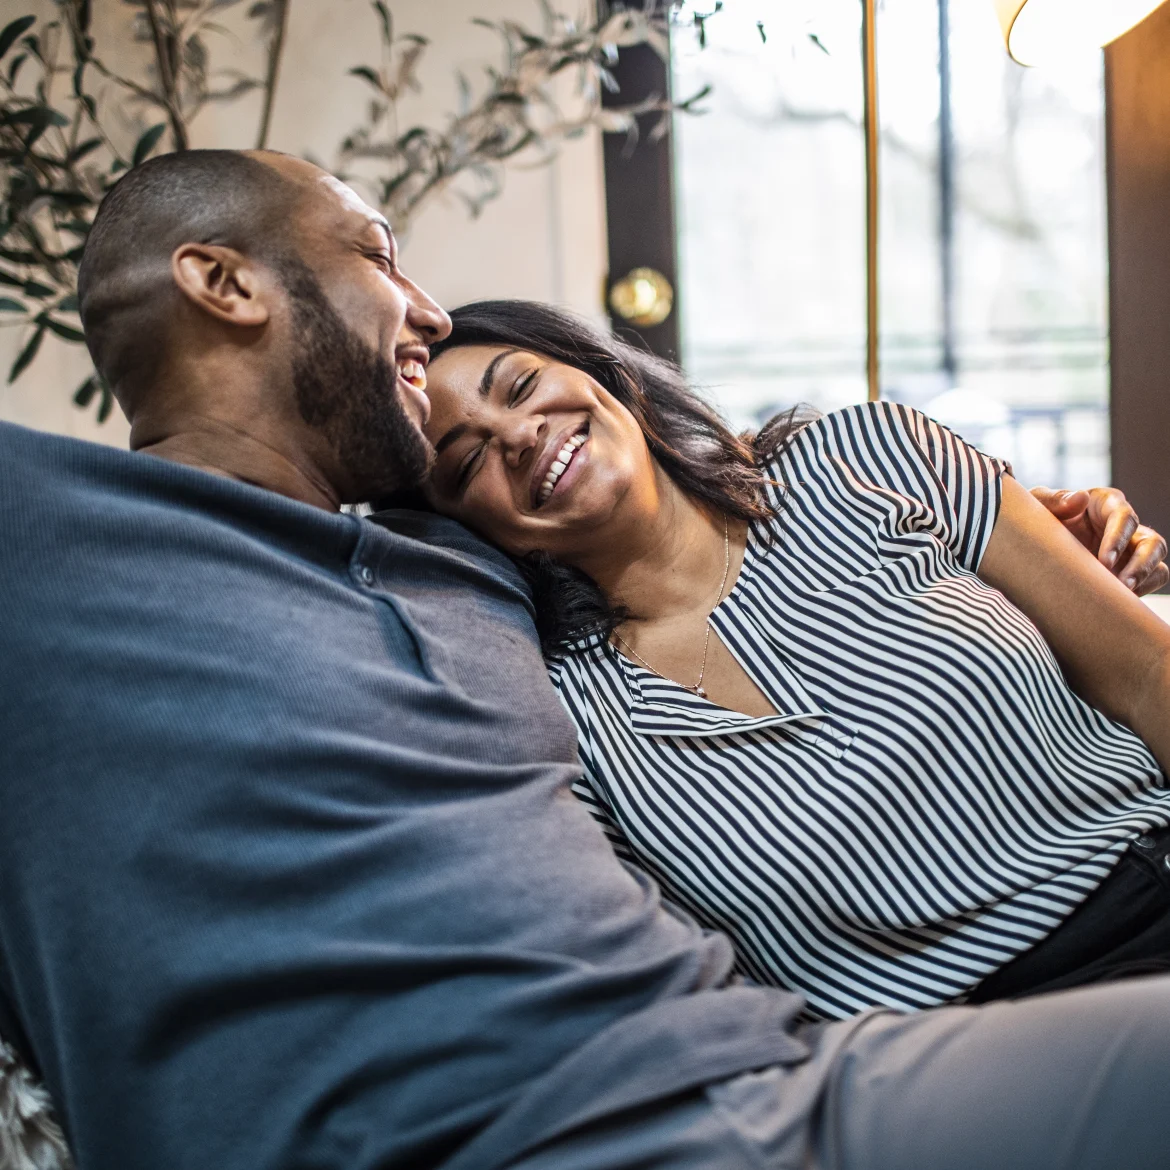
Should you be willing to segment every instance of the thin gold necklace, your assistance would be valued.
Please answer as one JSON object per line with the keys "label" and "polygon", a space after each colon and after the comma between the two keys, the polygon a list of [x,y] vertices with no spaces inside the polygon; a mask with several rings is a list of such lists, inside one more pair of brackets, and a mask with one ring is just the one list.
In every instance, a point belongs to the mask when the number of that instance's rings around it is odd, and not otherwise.
{"label": "thin gold necklace", "polygon": [[[702,686],[707,662],[709,643],[712,627],[709,613],[705,625],[705,635],[701,665],[699,675],[695,684],[689,686],[681,683],[677,683],[683,690],[705,699],[708,693]],[[722,599],[729,572],[730,559],[729,552],[729,536],[728,521],[725,516],[724,527],[725,563],[721,581],[712,610],[717,607]],[[613,637],[627,653],[641,665],[658,677],[672,681],[656,669],[640,655],[615,630]]]}

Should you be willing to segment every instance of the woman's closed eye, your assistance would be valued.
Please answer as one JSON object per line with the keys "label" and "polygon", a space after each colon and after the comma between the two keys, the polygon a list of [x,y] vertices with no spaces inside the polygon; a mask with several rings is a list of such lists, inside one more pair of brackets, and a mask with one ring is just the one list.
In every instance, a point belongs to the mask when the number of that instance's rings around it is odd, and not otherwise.
{"label": "woman's closed eye", "polygon": [[507,399],[507,405],[512,408],[525,398],[535,386],[539,373],[539,369],[533,368],[519,375],[512,384]]}
{"label": "woman's closed eye", "polygon": [[487,446],[486,442],[481,442],[471,449],[460,465],[456,477],[455,490],[457,495],[462,495],[483,462],[483,456]]}

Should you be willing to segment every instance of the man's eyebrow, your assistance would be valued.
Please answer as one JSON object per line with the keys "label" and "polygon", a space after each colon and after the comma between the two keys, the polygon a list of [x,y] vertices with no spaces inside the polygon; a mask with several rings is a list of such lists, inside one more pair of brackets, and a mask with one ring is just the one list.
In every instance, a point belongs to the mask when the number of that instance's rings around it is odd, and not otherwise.
{"label": "man's eyebrow", "polygon": [[481,378],[478,389],[480,397],[485,398],[489,396],[497,368],[502,361],[517,352],[521,352],[519,348],[512,348],[500,352],[486,367]]}
{"label": "man's eyebrow", "polygon": [[393,233],[390,223],[382,216],[378,215],[371,218],[369,222],[378,227],[382,228],[387,238],[388,246],[393,246]]}

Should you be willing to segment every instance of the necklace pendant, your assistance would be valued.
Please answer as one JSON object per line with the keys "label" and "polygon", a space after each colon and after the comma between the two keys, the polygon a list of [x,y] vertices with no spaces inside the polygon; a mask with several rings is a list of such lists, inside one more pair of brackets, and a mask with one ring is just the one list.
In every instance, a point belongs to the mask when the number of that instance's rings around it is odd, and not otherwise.
{"label": "necklace pendant", "polygon": [[701,698],[707,698],[707,691],[701,686],[697,685],[691,689],[692,693]]}

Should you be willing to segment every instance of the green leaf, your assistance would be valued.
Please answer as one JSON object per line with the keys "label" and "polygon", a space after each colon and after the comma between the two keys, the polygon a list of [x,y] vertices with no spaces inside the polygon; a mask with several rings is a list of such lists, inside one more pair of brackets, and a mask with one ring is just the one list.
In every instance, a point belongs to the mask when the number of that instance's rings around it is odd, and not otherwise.
{"label": "green leaf", "polygon": [[0,297],[0,311],[21,312],[25,312],[26,308],[22,303],[7,297]]}
{"label": "green leaf", "polygon": [[12,274],[0,269],[0,284],[12,287],[23,288],[25,280]]}
{"label": "green leaf", "polygon": [[59,302],[55,309],[60,312],[77,312],[79,308],[79,301],[76,294],[69,294]]}
{"label": "green leaf", "polygon": [[99,137],[94,137],[86,140],[78,144],[74,149],[70,151],[67,157],[67,162],[71,164],[75,164],[102,145],[102,139]]}
{"label": "green leaf", "polygon": [[78,387],[73,396],[73,401],[76,406],[83,409],[88,407],[99,391],[99,385],[96,375],[91,375]]}
{"label": "green leaf", "polygon": [[23,283],[23,290],[26,295],[38,299],[43,299],[53,296],[56,291],[54,288],[44,285],[34,280],[29,280]]}
{"label": "green leaf", "polygon": [[85,337],[83,332],[71,326],[66,325],[51,318],[45,318],[44,323],[51,332],[64,340],[72,342],[84,342]]}
{"label": "green leaf", "polygon": [[12,126],[28,125],[29,129],[22,143],[25,152],[31,151],[32,147],[50,126],[64,127],[69,125],[68,118],[45,104],[22,109],[0,116],[0,123]]}
{"label": "green leaf", "polygon": [[0,249],[0,258],[7,261],[18,264],[32,264],[36,262],[37,257],[32,251],[22,250]]}
{"label": "green leaf", "polygon": [[114,406],[114,398],[109,388],[104,381],[99,379],[101,395],[101,398],[97,415],[97,423],[104,424],[112,414]]}
{"label": "green leaf", "polygon": [[425,128],[419,127],[414,127],[409,130],[399,138],[396,145],[400,151],[416,140],[427,136],[428,132]]}
{"label": "green leaf", "polygon": [[27,59],[27,54],[23,53],[14,56],[9,66],[8,73],[8,82],[10,87],[15,85],[16,78],[21,68]]}
{"label": "green leaf", "polygon": [[0,118],[0,124],[15,126],[23,125],[42,126],[55,125],[59,127],[69,126],[69,121],[64,115],[48,106],[40,105],[24,108],[3,114]]}
{"label": "green leaf", "polygon": [[32,15],[19,17],[7,24],[0,33],[0,59],[4,56],[21,35],[27,31],[36,22],[36,17]]}
{"label": "green leaf", "polygon": [[392,25],[392,17],[385,3],[380,0],[374,0],[374,6],[378,13],[380,19],[384,41],[387,45],[391,44],[393,40]]}
{"label": "green leaf", "polygon": [[53,203],[60,207],[78,208],[90,206],[93,201],[90,196],[83,192],[54,189],[49,189],[46,193]]}
{"label": "green leaf", "polygon": [[43,321],[37,327],[28,342],[17,357],[10,370],[8,377],[8,384],[13,383],[35,358],[43,340],[47,327]]}
{"label": "green leaf", "polygon": [[350,68],[349,72],[350,75],[361,77],[381,92],[382,88],[381,80],[378,75],[372,68],[364,66]]}
{"label": "green leaf", "polygon": [[166,128],[165,123],[159,123],[145,131],[136,144],[132,158],[131,166],[137,166],[146,159],[157,144]]}

